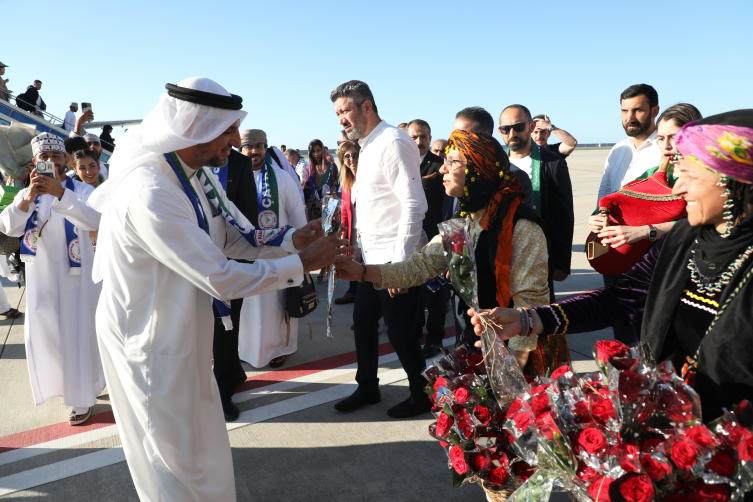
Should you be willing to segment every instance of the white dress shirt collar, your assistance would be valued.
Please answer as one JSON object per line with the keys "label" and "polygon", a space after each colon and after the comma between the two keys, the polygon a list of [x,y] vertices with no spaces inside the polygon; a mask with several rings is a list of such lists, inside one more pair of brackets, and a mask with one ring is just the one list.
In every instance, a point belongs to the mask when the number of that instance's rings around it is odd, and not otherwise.
{"label": "white dress shirt collar", "polygon": [[362,150],[366,148],[367,145],[374,140],[374,138],[378,136],[381,131],[386,128],[388,124],[382,119],[379,124],[376,126],[374,128],[365,138],[359,139],[359,144]]}

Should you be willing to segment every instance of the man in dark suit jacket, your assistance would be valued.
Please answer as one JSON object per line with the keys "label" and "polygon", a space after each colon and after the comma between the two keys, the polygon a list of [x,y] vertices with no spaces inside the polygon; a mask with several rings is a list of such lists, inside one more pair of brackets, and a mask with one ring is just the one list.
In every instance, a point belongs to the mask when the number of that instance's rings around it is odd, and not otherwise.
{"label": "man in dark suit jacket", "polygon": [[[445,196],[443,176],[439,171],[445,160],[430,151],[431,142],[431,128],[427,122],[418,119],[410,122],[405,130],[417,144],[421,158],[420,168],[422,183],[428,206],[423,222],[423,229],[430,241],[439,233],[437,225],[443,221],[443,208]],[[444,336],[444,327],[447,308],[447,284],[432,292],[428,287],[422,286],[419,304],[419,314],[416,328],[417,336],[421,336],[425,325],[428,333],[423,350],[424,357],[431,357],[439,352]],[[428,319],[424,315],[424,309],[428,309]]]}
{"label": "man in dark suit jacket", "polygon": [[[532,132],[536,126],[528,109],[521,105],[510,105],[501,112],[499,131],[509,149],[510,162],[523,170],[531,172],[532,183],[534,187],[534,208],[546,225],[545,233],[549,242],[550,258],[550,298],[554,301],[553,281],[564,281],[570,273],[571,258],[574,228],[574,217],[572,187],[567,164],[563,158],[546,148],[542,148],[532,141]],[[538,180],[534,179],[536,172],[538,168]]]}
{"label": "man in dark suit jacket", "polygon": [[[240,315],[243,302],[243,298],[231,300],[231,319],[233,326],[233,330],[226,330],[216,309],[213,305],[215,318],[213,350],[214,356],[214,373],[219,388],[223,410],[226,421],[234,421],[238,419],[240,411],[232,401],[232,397],[236,388],[246,381],[246,373],[242,367],[239,355],[239,335]],[[258,213],[257,190],[250,158],[232,149],[228,161],[228,166],[220,169],[217,174],[225,189],[228,197],[248,220],[255,225],[258,221]]]}

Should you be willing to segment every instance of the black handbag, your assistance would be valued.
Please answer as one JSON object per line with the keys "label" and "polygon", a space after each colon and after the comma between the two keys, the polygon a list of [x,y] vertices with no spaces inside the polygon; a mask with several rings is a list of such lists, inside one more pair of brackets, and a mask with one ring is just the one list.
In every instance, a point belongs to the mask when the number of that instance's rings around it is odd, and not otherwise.
{"label": "black handbag", "polygon": [[315,310],[318,304],[316,293],[315,285],[310,274],[304,272],[304,278],[302,282],[299,286],[287,288],[285,290],[285,304],[286,318],[303,318]]}

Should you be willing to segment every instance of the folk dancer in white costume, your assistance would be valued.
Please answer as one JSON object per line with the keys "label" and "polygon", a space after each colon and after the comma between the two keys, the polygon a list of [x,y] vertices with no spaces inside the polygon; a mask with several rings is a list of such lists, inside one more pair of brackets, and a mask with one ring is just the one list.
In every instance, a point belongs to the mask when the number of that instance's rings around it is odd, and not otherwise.
{"label": "folk dancer in white costume", "polygon": [[[96,190],[89,203],[102,214],[94,272],[94,280],[104,282],[96,319],[103,364],[118,429],[134,484],[142,501],[236,501],[231,451],[212,365],[213,316],[212,296],[218,306],[230,300],[300,284],[304,271],[318,269],[328,263],[344,261],[347,243],[332,236],[316,240],[321,234],[321,222],[300,230],[283,227],[269,231],[256,231],[228,199],[210,168],[224,166],[232,146],[240,147],[238,128],[246,112],[240,111],[242,99],[207,78],[191,78],[171,86],[141,124],[124,134],[112,159],[111,178]],[[227,258],[253,259],[276,256],[282,259],[243,265]]]}
{"label": "folk dancer in white costume", "polygon": [[100,288],[92,282],[93,246],[88,232],[99,229],[100,214],[85,203],[94,190],[91,186],[67,177],[64,173],[66,156],[63,140],[54,134],[40,133],[31,142],[35,162],[54,162],[54,178],[41,175],[32,169],[30,186],[17,194],[13,203],[0,214],[0,232],[21,238],[21,259],[26,263],[27,317],[24,327],[26,352],[34,402],[37,406],[54,397],[62,397],[65,405],[72,407],[69,417],[69,425],[79,425],[89,418],[97,396],[104,388],[105,383],[95,331],[95,314]]}
{"label": "folk dancer in white costume", "polygon": [[[240,316],[239,337],[239,349],[240,359],[246,361],[255,367],[260,368],[270,364],[275,368],[284,364],[285,356],[294,353],[297,349],[298,319],[292,318],[287,325],[285,318],[283,290],[244,298]],[[259,221],[257,227],[264,229],[271,229],[281,225],[306,226],[305,206],[299,192],[301,188],[296,175],[294,179],[278,166],[266,149],[267,140],[265,132],[256,128],[241,132],[242,146],[242,153],[251,159],[251,166],[254,172],[257,194],[248,194],[244,196],[257,196]],[[277,154],[283,159],[287,160],[283,155]]]}

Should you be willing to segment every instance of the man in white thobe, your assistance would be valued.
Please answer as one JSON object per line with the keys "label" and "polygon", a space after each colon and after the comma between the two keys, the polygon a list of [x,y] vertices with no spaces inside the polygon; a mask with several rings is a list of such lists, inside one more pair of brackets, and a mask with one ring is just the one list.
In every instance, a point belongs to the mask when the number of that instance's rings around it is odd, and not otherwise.
{"label": "man in white thobe", "polygon": [[94,251],[88,232],[98,230],[100,215],[85,203],[94,190],[91,186],[65,177],[65,147],[62,139],[50,133],[42,133],[34,138],[31,144],[35,160],[55,163],[54,178],[32,172],[30,186],[18,193],[13,202],[0,215],[0,231],[10,236],[22,237],[21,259],[26,263],[27,318],[24,324],[26,353],[34,401],[37,406],[54,397],[62,397],[65,405],[72,407],[69,417],[69,425],[79,425],[87,420],[105,383],[96,339],[94,319],[100,288],[93,283],[91,275]]}
{"label": "man in white thobe", "polygon": [[73,131],[75,127],[76,122],[76,118],[75,114],[78,110],[78,105],[75,101],[70,104],[69,110],[66,112],[64,120],[64,129],[69,132]]}
{"label": "man in white thobe", "polygon": [[[275,291],[264,294],[245,298],[241,311],[239,333],[239,358],[258,368],[263,367],[271,363],[276,367],[282,365],[286,355],[294,353],[297,349],[298,320],[294,318],[289,320],[289,325],[285,322],[284,299],[284,291]],[[259,218],[257,228],[270,228],[281,225],[291,225],[296,228],[305,226],[306,218],[302,196],[299,193],[300,185],[297,181],[297,175],[289,176],[287,172],[280,169],[266,149],[267,140],[266,133],[259,129],[252,129],[241,132],[242,153],[251,159],[251,166],[254,172],[257,194],[239,194],[239,196],[260,196],[261,202],[258,208]],[[267,170],[271,164],[276,187],[265,187],[261,177],[266,166]]]}
{"label": "man in white thobe", "polygon": [[[249,232],[253,227],[228,199],[210,168],[224,166],[232,146],[240,147],[238,128],[246,113],[240,110],[242,100],[207,78],[191,78],[169,88],[143,122],[123,135],[111,163],[113,176],[96,191],[89,204],[103,213],[93,277],[104,282],[97,314],[97,330],[108,389],[123,447],[137,492],[143,501],[234,501],[236,497],[231,453],[218,390],[212,371],[213,298],[222,301],[273,291],[301,283],[303,272],[344,260],[346,242],[331,236],[313,241],[321,232],[320,222],[304,229],[287,231],[274,247],[251,245],[282,237],[282,232]],[[276,256],[282,259],[249,264],[232,261],[228,257],[250,260]]]}

